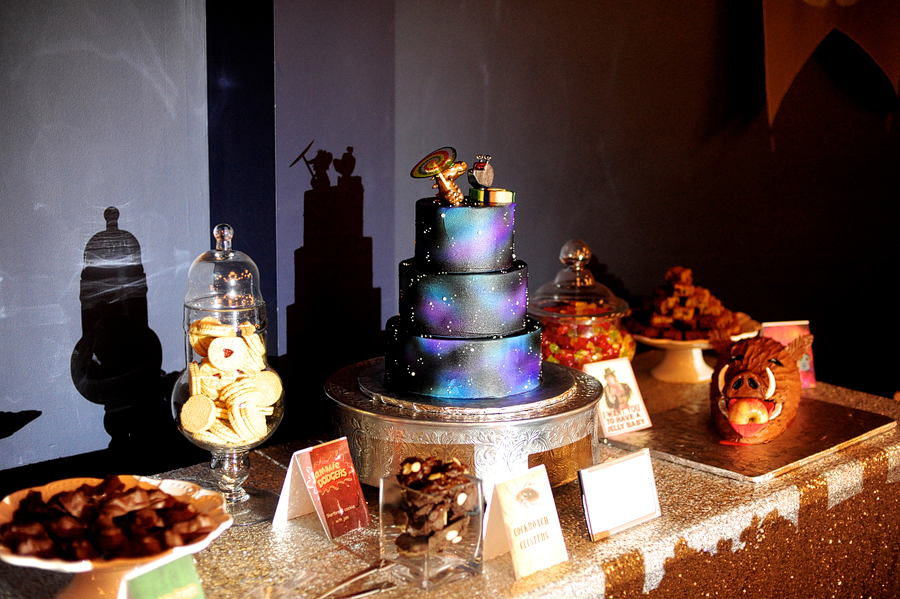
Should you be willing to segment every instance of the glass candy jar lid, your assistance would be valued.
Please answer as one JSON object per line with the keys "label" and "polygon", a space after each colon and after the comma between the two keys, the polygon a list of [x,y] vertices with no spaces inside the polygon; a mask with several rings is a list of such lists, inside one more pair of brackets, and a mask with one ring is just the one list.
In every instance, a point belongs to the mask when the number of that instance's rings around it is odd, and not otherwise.
{"label": "glass candy jar lid", "polygon": [[216,240],[216,247],[198,256],[191,265],[188,275],[188,287],[185,299],[185,306],[193,309],[212,310],[232,309],[241,310],[258,308],[265,305],[260,288],[258,267],[250,257],[242,252],[232,249],[234,230],[229,224],[218,224],[212,232]]}
{"label": "glass candy jar lid", "polygon": [[573,239],[566,242],[560,250],[559,259],[566,267],[558,272],[554,280],[545,284],[538,289],[529,305],[529,314],[540,319],[580,316],[614,318],[624,316],[628,310],[628,304],[613,294],[609,288],[595,280],[587,265],[591,257],[591,252],[586,243],[578,239]]}

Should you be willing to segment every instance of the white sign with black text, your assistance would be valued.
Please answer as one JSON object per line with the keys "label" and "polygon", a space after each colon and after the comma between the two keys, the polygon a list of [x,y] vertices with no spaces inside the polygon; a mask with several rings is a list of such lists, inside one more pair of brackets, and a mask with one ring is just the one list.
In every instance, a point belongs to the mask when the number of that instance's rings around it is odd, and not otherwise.
{"label": "white sign with black text", "polygon": [[661,514],[649,450],[645,449],[629,455],[580,470],[579,475],[586,521],[592,541],[597,541],[616,533],[660,516]]}

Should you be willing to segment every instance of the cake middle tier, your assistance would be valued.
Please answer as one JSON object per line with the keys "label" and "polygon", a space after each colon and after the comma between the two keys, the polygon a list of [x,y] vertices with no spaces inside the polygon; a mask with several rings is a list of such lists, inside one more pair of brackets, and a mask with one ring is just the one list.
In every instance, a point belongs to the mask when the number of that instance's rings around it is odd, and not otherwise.
{"label": "cake middle tier", "polygon": [[540,384],[541,362],[541,325],[529,316],[524,329],[510,336],[491,338],[461,338],[427,337],[410,333],[401,326],[397,315],[386,321],[387,344],[385,355],[385,386],[391,389],[437,397],[471,399],[509,396],[533,390]]}
{"label": "cake middle tier", "polygon": [[430,273],[417,270],[414,258],[399,264],[399,318],[405,330],[428,336],[471,338],[508,335],[522,330],[525,326],[527,303],[527,265],[522,261],[515,261],[511,268],[493,272],[471,273]]}

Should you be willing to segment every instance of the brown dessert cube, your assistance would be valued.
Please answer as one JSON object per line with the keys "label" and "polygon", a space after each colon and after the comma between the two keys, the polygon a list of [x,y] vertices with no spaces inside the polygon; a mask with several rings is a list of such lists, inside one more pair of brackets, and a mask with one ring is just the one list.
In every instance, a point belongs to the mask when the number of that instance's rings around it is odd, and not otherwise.
{"label": "brown dessert cube", "polygon": [[673,291],[673,295],[680,297],[688,297],[692,295],[694,291],[694,287],[693,284],[676,282],[672,284]]}
{"label": "brown dessert cube", "polygon": [[652,314],[650,320],[650,326],[658,328],[663,329],[671,326],[674,322],[673,316],[662,315],[658,314]]}
{"label": "brown dessert cube", "polygon": [[666,274],[666,281],[674,283],[676,282],[689,284],[692,283],[692,269],[680,266],[676,266],[669,269]]}
{"label": "brown dessert cube", "polygon": [[689,308],[685,306],[681,306],[679,305],[674,308],[672,312],[672,317],[676,320],[685,321],[694,319],[694,308]]}
{"label": "brown dessert cube", "polygon": [[664,315],[668,314],[673,311],[673,309],[679,306],[679,298],[675,296],[671,296],[666,298],[659,304],[658,309],[660,314]]}
{"label": "brown dessert cube", "polygon": [[714,297],[715,296],[710,296],[708,301],[705,313],[712,315],[720,315],[725,309],[721,301]]}

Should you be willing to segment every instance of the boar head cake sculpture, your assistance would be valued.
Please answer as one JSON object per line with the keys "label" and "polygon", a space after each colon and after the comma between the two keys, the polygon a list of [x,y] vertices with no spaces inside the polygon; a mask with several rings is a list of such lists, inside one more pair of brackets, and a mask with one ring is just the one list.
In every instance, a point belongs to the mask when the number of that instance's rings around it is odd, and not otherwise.
{"label": "boar head cake sculpture", "polygon": [[800,374],[797,362],[812,343],[813,335],[806,335],[796,339],[786,347],[776,340],[763,337],[756,337],[735,342],[720,335],[710,341],[720,356],[712,377],[711,390],[711,409],[713,421],[726,441],[743,444],[764,444],[783,433],[793,420],[799,407],[801,390]]}

